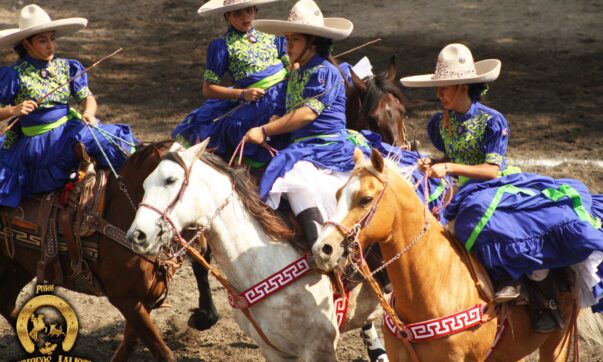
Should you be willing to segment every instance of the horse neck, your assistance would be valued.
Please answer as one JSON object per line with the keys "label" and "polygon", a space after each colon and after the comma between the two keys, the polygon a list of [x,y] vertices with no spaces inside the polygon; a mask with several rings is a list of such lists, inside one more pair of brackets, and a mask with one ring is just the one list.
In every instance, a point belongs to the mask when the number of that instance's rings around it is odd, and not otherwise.
{"label": "horse neck", "polygon": [[[194,189],[204,189],[209,191],[203,195],[214,195],[210,200],[204,198],[195,203],[206,210],[205,215],[199,220],[199,224],[206,225],[217,210],[228,197],[232,195],[231,199],[210,225],[207,240],[215,259],[233,286],[240,291],[244,290],[288,264],[299,258],[302,255],[287,242],[280,240],[274,240],[266,234],[258,221],[249,213],[239,196],[234,190],[232,182],[229,177],[217,171],[212,167],[200,161],[203,166],[198,168],[193,175],[198,181],[189,185]],[[201,183],[202,187],[194,186]]]}
{"label": "horse neck", "polygon": [[[410,250],[388,266],[387,271],[393,286],[396,302],[395,309],[404,322],[418,322],[451,314],[479,303],[480,298],[468,267],[459,251],[452,243],[457,242],[448,239],[443,227],[429,212],[426,217],[430,227]],[[414,240],[418,237],[425,222],[425,206],[415,193],[410,184],[398,177],[389,178],[393,180],[389,194],[395,206],[394,217],[395,226],[389,240],[381,245],[384,261],[389,261]]]}

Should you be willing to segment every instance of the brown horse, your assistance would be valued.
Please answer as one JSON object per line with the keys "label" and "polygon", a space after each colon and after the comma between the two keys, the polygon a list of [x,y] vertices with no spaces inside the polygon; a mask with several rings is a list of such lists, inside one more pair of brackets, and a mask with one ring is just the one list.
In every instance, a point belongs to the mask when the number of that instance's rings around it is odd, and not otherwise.
{"label": "brown horse", "polygon": [[[484,270],[460,246],[429,213],[416,194],[410,182],[403,178],[395,165],[386,163],[378,152],[373,151],[370,162],[365,161],[361,153],[355,155],[356,166],[348,182],[338,193],[337,219],[323,230],[313,250],[318,267],[326,270],[337,268],[346,263],[350,245],[342,241],[342,235],[348,227],[357,231],[358,247],[364,249],[374,243],[378,243],[385,259],[388,263],[386,269],[394,290],[395,300],[393,309],[403,323],[417,323],[451,315],[477,305],[491,306],[492,288]],[[493,309],[486,308],[484,315],[491,318],[477,319],[477,325],[463,331],[442,338],[409,344],[420,360],[477,360],[512,361],[519,360],[539,348],[541,361],[565,360],[568,355],[571,336],[578,311],[577,298],[573,292],[565,292],[560,297],[560,309],[564,319],[570,322],[562,329],[547,333],[533,333],[527,306],[517,306],[511,309],[507,320],[508,328],[504,329],[499,341],[495,343],[499,318]],[[390,361],[410,361],[410,353],[401,340],[387,330],[384,332],[386,350]],[[365,223],[360,222],[371,210],[372,219]],[[354,225],[358,223],[363,225],[360,231]]]}
{"label": "brown horse", "polygon": [[[162,339],[150,316],[150,312],[162,298],[167,288],[165,274],[153,258],[147,258],[137,255],[131,250],[104,236],[99,239],[98,261],[89,263],[90,270],[100,282],[103,293],[108,299],[123,315],[126,321],[123,340],[112,358],[116,361],[125,361],[135,349],[138,338],[143,342],[156,360],[175,361],[175,356]],[[36,274],[36,265],[40,256],[40,251],[17,246],[14,258],[10,259],[6,255],[0,254],[0,312],[13,326],[17,313],[16,302],[19,292]],[[136,205],[141,200],[144,192],[142,186],[143,181],[157,166],[162,155],[169,149],[172,141],[153,144],[142,148],[132,155],[124,164],[120,172],[128,193]],[[116,179],[111,177],[108,184],[104,219],[122,230],[126,230],[134,219],[134,211]],[[80,292],[87,292],[78,288],[72,279],[66,279],[60,286]],[[211,295],[207,283],[201,290],[202,296],[208,296],[211,305]],[[69,270],[69,259],[61,257],[61,263],[64,270]],[[3,253],[5,248],[0,248]]]}
{"label": "brown horse", "polygon": [[394,81],[396,76],[395,56],[392,55],[386,72],[362,80],[352,71],[352,86],[347,89],[346,117],[348,128],[356,130],[368,129],[381,135],[384,142],[400,147],[409,147],[405,131],[404,120],[410,104]]}

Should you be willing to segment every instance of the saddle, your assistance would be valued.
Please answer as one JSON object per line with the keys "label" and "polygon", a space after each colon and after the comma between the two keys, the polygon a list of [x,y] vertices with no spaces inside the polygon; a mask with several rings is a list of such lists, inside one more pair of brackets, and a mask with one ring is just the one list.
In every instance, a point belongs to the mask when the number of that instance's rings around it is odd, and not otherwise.
{"label": "saddle", "polygon": [[95,170],[94,165],[82,144],[75,144],[75,152],[81,162],[75,180],[67,184],[64,189],[40,195],[34,195],[24,199],[16,209],[4,210],[0,213],[3,227],[3,243],[7,257],[14,258],[15,252],[15,239],[26,247],[41,248],[41,257],[38,262],[36,275],[38,283],[50,282],[59,285],[64,279],[64,272],[59,259],[59,251],[68,254],[70,270],[66,278],[75,280],[77,286],[93,294],[100,294],[100,285],[91,272],[84,258],[85,255],[94,259],[98,256],[97,248],[92,247],[89,241],[85,242],[81,239],[93,236],[95,229],[86,216],[91,214],[103,216],[105,195],[108,176],[104,170]]}

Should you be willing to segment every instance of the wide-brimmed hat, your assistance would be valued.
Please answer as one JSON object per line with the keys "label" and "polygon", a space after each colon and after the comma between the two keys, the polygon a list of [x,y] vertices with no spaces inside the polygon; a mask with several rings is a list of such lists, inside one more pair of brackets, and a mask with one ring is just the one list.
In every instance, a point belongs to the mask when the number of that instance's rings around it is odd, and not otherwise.
{"label": "wide-brimmed hat", "polygon": [[347,19],[343,18],[325,18],[318,6],[313,0],[299,0],[293,7],[289,15],[288,20],[256,20],[252,22],[253,27],[258,30],[263,32],[282,36],[286,33],[300,33],[313,35],[335,40],[343,39],[349,36],[353,29],[353,23]]}
{"label": "wide-brimmed hat", "polygon": [[210,0],[198,9],[198,15],[205,16],[219,14],[223,14],[227,12],[263,4],[274,2],[279,0]]}
{"label": "wide-brimmed hat", "polygon": [[50,17],[41,7],[32,4],[22,8],[19,17],[19,28],[7,29],[0,32],[0,46],[15,46],[24,39],[33,35],[49,31],[55,31],[55,37],[60,37],[74,33],[86,27],[87,23],[87,19],[83,18],[70,18],[52,21]]}
{"label": "wide-brimmed hat", "polygon": [[474,62],[471,51],[464,44],[450,44],[443,48],[439,54],[434,74],[428,74],[405,77],[400,80],[404,86],[411,87],[434,87],[463,84],[484,83],[493,81],[497,79],[500,73],[501,67],[501,61],[497,59],[490,59]]}

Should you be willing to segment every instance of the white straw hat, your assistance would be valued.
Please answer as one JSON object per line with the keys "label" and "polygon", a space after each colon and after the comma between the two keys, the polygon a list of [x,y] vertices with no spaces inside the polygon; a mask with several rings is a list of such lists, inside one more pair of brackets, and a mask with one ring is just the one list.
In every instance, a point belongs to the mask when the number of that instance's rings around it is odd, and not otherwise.
{"label": "white straw hat", "polygon": [[347,19],[343,18],[324,18],[322,12],[313,0],[299,0],[293,7],[289,15],[288,20],[256,20],[252,22],[253,27],[258,30],[263,32],[281,36],[287,33],[300,33],[314,35],[334,40],[344,39],[350,35],[353,29],[353,23]]}
{"label": "white straw hat", "polygon": [[484,83],[493,81],[497,79],[500,73],[501,67],[501,61],[497,59],[490,59],[474,62],[471,51],[464,44],[448,44],[439,54],[434,74],[429,74],[405,77],[400,80],[404,86],[411,87],[435,87],[451,85],[479,83]]}
{"label": "white straw hat", "polygon": [[198,15],[205,16],[219,14],[223,14],[227,12],[263,4],[274,2],[279,0],[210,0],[198,9]]}
{"label": "white straw hat", "polygon": [[22,8],[19,17],[19,28],[7,29],[0,32],[0,46],[15,46],[24,39],[33,35],[49,31],[55,31],[55,37],[60,37],[74,33],[86,27],[87,23],[87,19],[83,18],[70,18],[52,21],[50,17],[41,7],[32,4]]}

